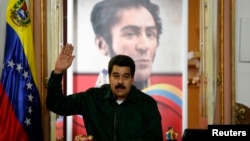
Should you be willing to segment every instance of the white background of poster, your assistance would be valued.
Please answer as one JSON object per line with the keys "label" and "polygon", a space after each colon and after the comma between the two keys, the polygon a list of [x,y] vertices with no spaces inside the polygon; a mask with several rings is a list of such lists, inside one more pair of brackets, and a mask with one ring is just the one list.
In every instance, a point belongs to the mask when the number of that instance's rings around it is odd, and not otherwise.
{"label": "white background of poster", "polygon": [[[183,4],[182,0],[150,0],[159,6],[160,10],[160,16],[162,20],[162,33],[160,36],[159,46],[157,50],[152,72],[155,73],[181,73],[183,70],[183,59],[182,50],[188,47],[182,43],[184,42],[183,36],[185,28],[184,29],[182,24],[183,12]],[[105,58],[99,51],[95,45],[95,38],[93,30],[91,25],[90,18],[90,14],[93,7],[99,0],[74,0],[74,26],[72,27],[74,32],[74,39],[75,53],[76,57],[74,63],[75,64],[73,70],[78,73],[97,73],[106,65],[104,62]]]}

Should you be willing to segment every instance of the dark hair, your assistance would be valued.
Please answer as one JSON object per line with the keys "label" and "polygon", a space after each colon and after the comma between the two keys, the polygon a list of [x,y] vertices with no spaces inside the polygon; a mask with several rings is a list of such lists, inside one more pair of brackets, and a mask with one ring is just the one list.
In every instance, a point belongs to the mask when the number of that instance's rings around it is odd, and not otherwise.
{"label": "dark hair", "polygon": [[110,76],[114,65],[122,66],[126,66],[130,67],[130,72],[132,76],[134,76],[135,70],[135,64],[134,60],[130,57],[126,55],[117,55],[112,58],[111,59],[109,62],[108,67],[108,72]]}
{"label": "dark hair", "polygon": [[117,17],[117,13],[122,9],[128,8],[131,7],[137,7],[141,6],[146,8],[151,14],[155,22],[157,30],[158,35],[157,36],[157,41],[159,41],[159,35],[161,34],[162,30],[161,19],[159,16],[159,7],[155,4],[151,3],[150,0],[104,0],[102,1],[97,3],[92,10],[91,15],[91,21],[94,32],[96,36],[100,36],[104,38],[107,43],[111,46],[112,41],[111,32],[110,30],[115,23],[119,20],[119,17]]}

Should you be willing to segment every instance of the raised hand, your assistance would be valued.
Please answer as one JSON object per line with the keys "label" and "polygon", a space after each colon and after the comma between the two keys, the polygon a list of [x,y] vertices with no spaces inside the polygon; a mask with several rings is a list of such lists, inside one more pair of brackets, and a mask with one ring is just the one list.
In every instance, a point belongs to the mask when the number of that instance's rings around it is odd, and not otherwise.
{"label": "raised hand", "polygon": [[65,44],[61,50],[61,51],[58,57],[57,58],[55,65],[54,73],[58,73],[57,74],[61,73],[71,66],[72,62],[75,57],[76,56],[72,55],[73,51],[73,47],[72,44],[67,44],[69,43]]}

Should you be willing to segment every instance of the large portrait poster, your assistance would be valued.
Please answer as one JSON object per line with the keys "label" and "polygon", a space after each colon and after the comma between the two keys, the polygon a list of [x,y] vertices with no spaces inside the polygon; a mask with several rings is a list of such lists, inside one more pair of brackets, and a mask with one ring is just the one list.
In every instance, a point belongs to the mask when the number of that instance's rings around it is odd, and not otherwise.
{"label": "large portrait poster", "polygon": [[[129,4],[118,4],[109,8],[109,5],[100,6],[101,0],[74,0],[73,5],[73,14],[72,38],[76,57],[73,63],[72,72],[67,72],[73,74],[73,85],[72,92],[77,93],[86,90],[91,87],[99,87],[103,84],[108,82],[107,68],[109,59],[116,54],[125,54],[131,56],[135,61],[136,65],[135,82],[135,86],[147,94],[152,96],[158,103],[158,107],[162,117],[162,124],[164,140],[166,139],[166,133],[171,126],[178,135],[176,140],[181,140],[182,133],[185,126],[184,120],[187,116],[183,114],[186,106],[184,106],[186,93],[182,90],[186,88],[184,79],[186,71],[186,55],[187,51],[186,34],[187,30],[185,18],[187,11],[185,11],[187,5],[186,1],[180,0],[143,0],[151,2],[147,8],[139,8],[136,5],[133,11],[131,8],[122,8],[122,6],[129,6],[137,3],[142,0],[132,0]],[[79,115],[75,115],[72,119],[72,138],[80,134],[86,134],[83,118]],[[101,8],[106,8],[104,13],[98,13],[98,10],[104,10]],[[106,14],[109,10],[113,13]],[[118,1],[128,1],[126,0],[115,0]],[[57,124],[61,124],[59,120]],[[59,130],[57,135],[60,135]]]}

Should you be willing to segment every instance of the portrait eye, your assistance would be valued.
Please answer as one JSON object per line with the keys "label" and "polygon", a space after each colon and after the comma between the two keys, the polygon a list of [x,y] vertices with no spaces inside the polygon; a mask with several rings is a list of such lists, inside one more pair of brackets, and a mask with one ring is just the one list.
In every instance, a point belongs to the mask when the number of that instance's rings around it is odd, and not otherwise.
{"label": "portrait eye", "polygon": [[136,36],[136,32],[132,31],[128,31],[124,33],[124,36],[128,38],[132,38],[132,37]]}
{"label": "portrait eye", "polygon": [[156,32],[152,31],[148,31],[147,33],[147,37],[153,39],[155,39],[157,35]]}

